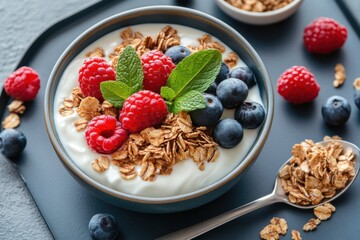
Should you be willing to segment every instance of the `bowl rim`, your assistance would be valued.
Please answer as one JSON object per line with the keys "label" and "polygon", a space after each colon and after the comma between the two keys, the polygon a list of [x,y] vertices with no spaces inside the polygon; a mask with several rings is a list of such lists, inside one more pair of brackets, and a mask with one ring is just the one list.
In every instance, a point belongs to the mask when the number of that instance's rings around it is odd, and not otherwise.
{"label": "bowl rim", "polygon": [[263,18],[275,16],[280,14],[286,12],[291,9],[294,8],[300,4],[303,0],[294,0],[290,3],[285,6],[275,10],[264,12],[255,12],[243,10],[232,5],[226,1],[224,0],[215,0],[224,7],[233,12],[240,13],[238,14],[245,15],[250,17],[259,18]]}
{"label": "bowl rim", "polygon": [[[47,83],[44,102],[44,118],[47,132],[51,143],[55,151],[63,164],[70,172],[78,177],[84,182],[101,192],[116,198],[132,202],[147,204],[163,204],[174,203],[197,198],[219,188],[234,179],[250,165],[253,163],[265,143],[271,128],[274,112],[274,97],[272,85],[269,74],[264,64],[257,53],[244,37],[229,25],[210,15],[197,10],[184,7],[164,5],[156,5],[152,6],[142,7],[125,11],[108,17],[93,25],[81,33],[64,51],[59,58],[52,70]],[[121,192],[106,186],[93,179],[74,163],[63,148],[61,143],[57,139],[57,134],[53,122],[53,105],[52,100],[54,96],[50,94],[54,92],[60,79],[56,79],[58,71],[66,58],[71,52],[73,48],[93,31],[107,24],[115,19],[127,16],[133,16],[145,14],[158,14],[162,12],[178,12],[180,11],[184,14],[194,15],[205,20],[209,21],[220,27],[225,29],[237,37],[254,60],[258,65],[264,79],[265,96],[267,101],[266,118],[260,130],[256,140],[243,160],[230,172],[225,176],[205,187],[192,192],[173,196],[163,197],[149,197],[133,195]],[[64,72],[60,72],[60,77],[63,73]]]}

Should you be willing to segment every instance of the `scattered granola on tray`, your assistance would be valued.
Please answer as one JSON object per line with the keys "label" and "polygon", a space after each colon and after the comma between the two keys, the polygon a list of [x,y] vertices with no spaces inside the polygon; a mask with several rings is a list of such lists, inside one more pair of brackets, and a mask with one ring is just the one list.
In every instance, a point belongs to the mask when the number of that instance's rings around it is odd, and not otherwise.
{"label": "scattered granola on tray", "polygon": [[346,79],[346,75],[345,68],[341,63],[337,63],[334,69],[334,78],[333,85],[336,89],[337,88],[344,84],[344,83]]}
{"label": "scattered granola on tray", "polygon": [[280,235],[285,235],[287,231],[288,227],[286,220],[282,218],[275,217],[270,220],[270,224],[266,226],[261,230],[260,234],[260,238],[262,239],[271,240],[275,240],[280,238]]}

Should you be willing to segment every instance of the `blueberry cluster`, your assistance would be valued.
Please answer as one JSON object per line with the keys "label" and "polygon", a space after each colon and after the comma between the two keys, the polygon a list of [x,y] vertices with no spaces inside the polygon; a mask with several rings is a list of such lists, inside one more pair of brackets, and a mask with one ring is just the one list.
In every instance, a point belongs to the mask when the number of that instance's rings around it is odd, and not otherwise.
{"label": "blueberry cluster", "polygon": [[[216,78],[214,83],[206,90],[204,94],[206,101],[206,107],[189,113],[195,126],[205,126],[212,129],[212,134],[214,139],[221,147],[231,149],[240,143],[243,137],[243,128],[252,129],[257,128],[262,125],[265,118],[265,110],[259,103],[253,102],[245,102],[250,88],[256,85],[255,75],[249,67],[239,67],[230,71],[226,64],[222,63],[220,71]],[[235,109],[235,113],[234,118],[222,118],[224,108],[229,109]]]}
{"label": "blueberry cluster", "polygon": [[[235,68],[230,71],[226,63],[223,62],[219,72],[215,80],[205,92],[204,95],[207,107],[190,112],[191,119],[195,126],[205,126],[212,130],[212,134],[215,141],[223,148],[232,148],[239,144],[243,137],[243,128],[253,129],[261,126],[265,118],[265,111],[262,105],[255,102],[245,102],[248,95],[249,89],[256,85],[255,75],[251,69],[247,67],[239,67]],[[175,46],[168,49],[164,54],[172,59],[173,63],[177,64],[192,53],[185,46]],[[224,109],[235,109],[235,113],[234,118],[222,118]]]}

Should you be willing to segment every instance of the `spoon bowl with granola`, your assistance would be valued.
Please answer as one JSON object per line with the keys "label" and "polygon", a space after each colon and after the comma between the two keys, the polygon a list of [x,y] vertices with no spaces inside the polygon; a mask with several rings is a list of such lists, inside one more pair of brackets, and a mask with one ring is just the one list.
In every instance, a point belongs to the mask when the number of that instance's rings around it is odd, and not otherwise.
{"label": "spoon bowl with granola", "polygon": [[[157,213],[182,211],[202,205],[218,197],[235,185],[241,176],[254,162],[264,145],[270,130],[273,114],[273,90],[267,70],[255,50],[237,31],[215,18],[201,12],[186,8],[166,6],[155,6],[131,10],[113,16],[93,26],[77,38],[64,52],[55,66],[48,82],[45,101],[45,121],[51,142],[65,168],[82,184],[97,196],[115,205],[136,211]],[[216,85],[224,87],[220,91]],[[232,98],[233,94],[242,98]]]}
{"label": "spoon bowl with granola", "polygon": [[[328,207],[331,212],[334,207],[329,203],[342,195],[351,185],[357,177],[359,170],[359,159],[360,151],[358,147],[352,143],[342,140],[328,140],[316,143],[308,139],[300,143],[294,145],[291,151],[292,155],[280,168],[277,175],[273,191],[267,195],[242,206],[202,222],[159,238],[163,240],[168,239],[176,239],[181,236],[181,239],[191,239],[257,209],[275,203],[282,202],[297,208],[306,209],[310,209],[322,206]],[[328,216],[323,216],[323,221]],[[320,217],[316,220],[320,222]],[[325,207],[320,207],[319,212],[320,210]]]}

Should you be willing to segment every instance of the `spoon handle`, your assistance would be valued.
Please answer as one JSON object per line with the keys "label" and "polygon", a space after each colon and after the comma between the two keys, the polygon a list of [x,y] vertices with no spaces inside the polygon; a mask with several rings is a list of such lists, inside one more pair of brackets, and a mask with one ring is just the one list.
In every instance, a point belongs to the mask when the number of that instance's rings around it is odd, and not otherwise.
{"label": "spoon handle", "polygon": [[246,214],[259,208],[281,201],[274,193],[272,193],[265,196],[244,205],[204,221],[169,234],[161,237],[156,240],[185,240],[192,239],[215,228],[224,224],[236,218]]}

